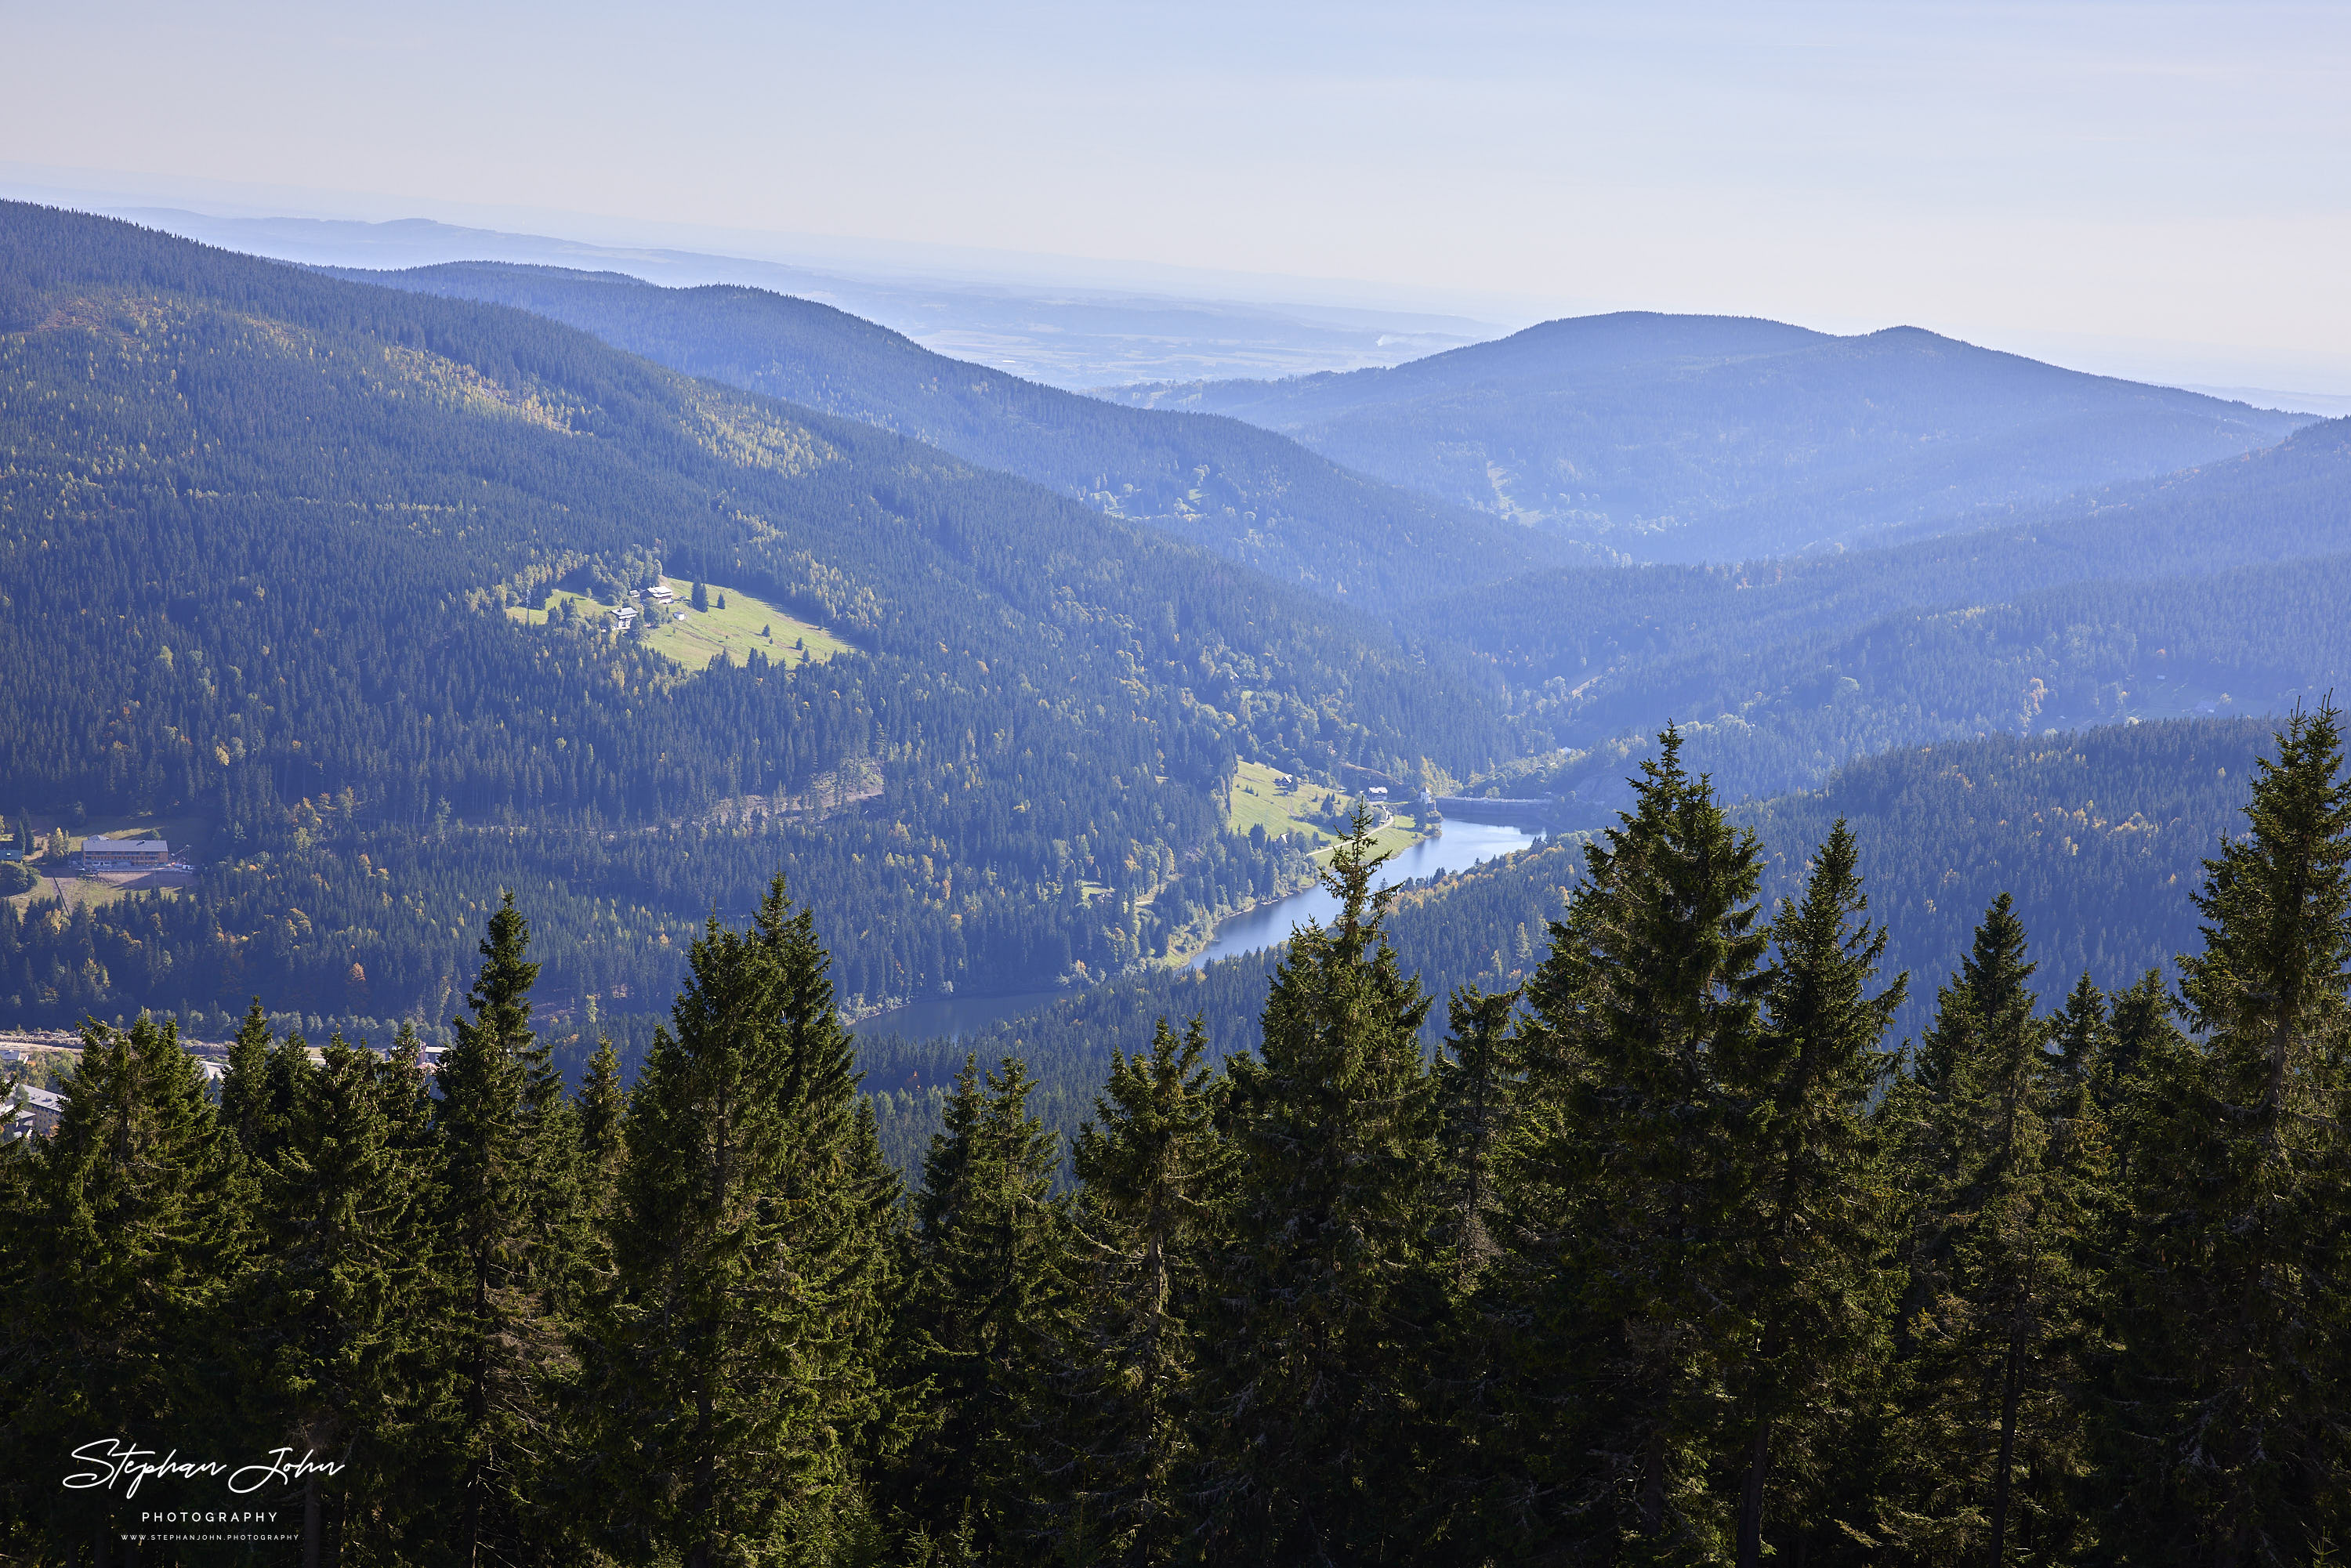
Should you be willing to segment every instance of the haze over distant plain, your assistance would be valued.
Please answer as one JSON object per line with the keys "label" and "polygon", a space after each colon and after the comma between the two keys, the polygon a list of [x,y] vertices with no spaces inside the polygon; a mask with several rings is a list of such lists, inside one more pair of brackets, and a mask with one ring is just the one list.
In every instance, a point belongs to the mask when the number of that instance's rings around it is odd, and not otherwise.
{"label": "haze over distant plain", "polygon": [[1005,274],[1134,281],[1151,267],[1252,276],[1221,294],[1451,311],[1506,322],[1617,308],[1758,314],[1843,332],[1903,322],[2096,371],[2231,387],[2351,392],[2351,301],[2335,275],[2351,225],[2351,9],[2322,5],[1665,5],[1660,6],[1144,4],[580,6],[428,3],[340,14],[252,0],[193,10],[133,0],[102,15],[16,6],[10,27],[28,70],[0,101],[0,147],[12,169],[141,177],[155,196],[204,182],[307,193],[308,211],[576,233],[586,219],[687,243],[721,230],[997,252]]}

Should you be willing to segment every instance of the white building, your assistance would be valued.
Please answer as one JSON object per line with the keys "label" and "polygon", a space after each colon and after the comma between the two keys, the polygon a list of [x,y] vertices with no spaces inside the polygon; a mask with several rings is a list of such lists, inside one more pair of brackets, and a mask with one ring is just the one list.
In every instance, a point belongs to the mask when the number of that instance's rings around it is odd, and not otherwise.
{"label": "white building", "polygon": [[20,1084],[12,1097],[0,1110],[5,1137],[10,1140],[34,1135],[46,1135],[56,1128],[62,1111],[62,1097],[54,1092]]}
{"label": "white building", "polygon": [[84,869],[94,871],[125,870],[165,866],[172,862],[167,841],[160,839],[107,839],[92,837],[85,840],[81,852]]}

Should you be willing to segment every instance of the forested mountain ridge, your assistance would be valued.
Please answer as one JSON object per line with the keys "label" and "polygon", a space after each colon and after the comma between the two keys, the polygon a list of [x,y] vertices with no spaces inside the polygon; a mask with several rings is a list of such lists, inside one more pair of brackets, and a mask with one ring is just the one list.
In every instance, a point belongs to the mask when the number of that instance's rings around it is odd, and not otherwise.
{"label": "forested mountain ridge", "polygon": [[[2215,710],[2264,711],[2335,681],[2345,662],[2331,598],[2351,544],[2351,421],[2313,423],[2275,447],[2152,481],[2116,486],[1998,528],[1821,558],[1719,567],[1668,566],[1534,573],[1493,589],[1436,599],[1399,618],[1410,629],[1466,643],[1510,681],[1524,720],[1571,750],[1535,774],[1562,787],[1612,789],[1626,753],[1664,716],[1689,724],[1690,755],[1733,797],[1810,786],[1844,760],[1923,740]],[[1500,786],[1503,793],[1541,787],[1523,775]]]}
{"label": "forested mountain ridge", "polygon": [[1623,655],[1653,653],[1719,634],[1748,644],[1784,632],[1862,623],[1894,610],[1980,604],[2087,580],[2147,580],[2336,553],[2351,544],[2351,419],[2310,423],[2273,447],[2143,481],[2104,487],[1994,527],[1822,555],[1720,564],[1533,570],[1499,584],[1430,598],[1397,616],[1412,631],[1447,636],[1517,672],[1585,677]]}
{"label": "forested mountain ridge", "polygon": [[1135,405],[1228,413],[1289,434],[1337,462],[1457,503],[1537,525],[1646,561],[1736,560],[1859,541],[1901,526],[1956,531],[2092,486],[2159,475],[2273,444],[2307,418],[2062,369],[1904,327],[1844,339],[1762,320],[1628,313],[1560,320],[1401,366],[1260,382],[1136,387],[1108,394]]}
{"label": "forested mountain ridge", "polygon": [[672,288],[621,276],[482,261],[382,272],[331,268],[336,276],[416,292],[502,303],[561,321],[672,368],[893,430],[980,465],[1023,476],[1112,516],[1146,523],[1322,594],[1373,607],[1494,580],[1530,565],[1591,556],[1562,537],[1537,537],[1486,515],[1353,473],[1281,436],[1234,419],[1189,417],[1123,407],[935,353],[895,332],[823,304],[737,285]]}
{"label": "forested mountain ridge", "polygon": [[[2023,596],[2009,603],[1895,614],[1849,632],[1794,637],[1754,657],[1691,662],[1679,686],[1651,688],[1652,710],[1687,717],[1691,756],[1734,794],[1762,793],[1815,781],[1838,764],[1889,747],[2007,732],[2032,736],[2093,724],[2199,714],[2281,714],[2351,681],[2351,643],[2336,609],[2351,588],[2351,555],[2146,583],[2090,581]],[[1621,800],[1608,785],[1628,755],[1622,737],[1564,755],[1548,773],[1553,786],[1576,787],[1587,800]]]}
{"label": "forested mountain ridge", "polygon": [[[1472,772],[1514,748],[1493,680],[1402,649],[1370,623],[1211,555],[872,427],[680,375],[523,312],[350,284],[86,217],[10,204],[0,215],[0,799],[42,821],[176,810],[212,824],[211,862],[190,894],[8,916],[0,1005],[29,1022],[161,1005],[232,1008],[262,987],[313,1010],[443,1007],[465,961],[465,927],[504,883],[532,894],[563,995],[673,985],[684,940],[712,909],[745,908],[778,863],[826,907],[848,997],[869,1004],[959,982],[1037,983],[1132,962],[1167,936],[1160,896],[1208,907],[1276,877],[1281,852],[1226,835],[1217,795],[1236,757]],[[500,608],[539,603],[552,583],[643,577],[656,556],[674,575],[738,587],[832,628],[860,650],[820,666],[760,659],[690,676],[600,622],[517,626]]]}

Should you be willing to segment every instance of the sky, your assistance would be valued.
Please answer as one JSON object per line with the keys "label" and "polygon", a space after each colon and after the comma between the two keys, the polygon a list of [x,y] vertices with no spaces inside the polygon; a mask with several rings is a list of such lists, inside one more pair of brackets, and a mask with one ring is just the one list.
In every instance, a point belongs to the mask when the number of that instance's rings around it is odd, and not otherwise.
{"label": "sky", "polygon": [[2351,393],[2351,5],[2105,3],[1616,5],[1246,3],[765,3],[278,5],[249,0],[78,7],[0,0],[19,70],[0,99],[0,165],[331,216],[432,216],[497,226],[603,225],[700,244],[723,232],[946,247],[1041,276],[1233,275],[1226,292],[1461,311],[1510,321],[1620,308],[1764,315],[1840,331],[1907,323],[2091,369],[2196,382]]}

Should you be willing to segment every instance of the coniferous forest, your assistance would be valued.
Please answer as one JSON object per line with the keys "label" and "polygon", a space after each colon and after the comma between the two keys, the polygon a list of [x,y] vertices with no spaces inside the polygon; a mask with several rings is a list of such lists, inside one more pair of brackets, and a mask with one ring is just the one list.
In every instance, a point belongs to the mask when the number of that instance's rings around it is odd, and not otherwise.
{"label": "coniferous forest", "polygon": [[[1290,943],[1245,1039],[1169,1018],[1146,1050],[1114,1056],[1086,1126],[1067,1145],[1039,1121],[1022,1061],[967,1062],[917,1173],[904,1184],[882,1155],[810,912],[777,882],[748,923],[705,927],[665,1026],[626,1085],[610,1050],[567,1088],[534,1024],[528,911],[498,906],[445,1053],[275,1037],[257,1002],[214,1091],[166,1027],[92,1023],[55,1134],[0,1155],[5,1549],[15,1560],[99,1563],[131,1515],[220,1505],[211,1473],[59,1488],[60,1468],[121,1469],[119,1443],[191,1463],[285,1454],[238,1506],[270,1511],[283,1544],[205,1547],[217,1560],[340,1563],[2313,1563],[2351,1526],[2351,1295],[2346,1292],[2351,811],[2338,713],[2325,705],[2288,721],[2195,894],[2201,935],[2177,970],[2113,988],[2044,972],[2011,897],[1991,898],[1956,973],[1893,973],[1852,828],[1830,824],[1792,897],[1764,902],[1765,854],[1664,734],[1518,987],[1431,997],[1396,958],[1362,827],[1328,868],[1342,914]],[[1902,1040],[1889,1027],[1911,991],[1934,991],[1925,1028]],[[160,1537],[139,1563],[200,1560]]]}
{"label": "coniferous forest", "polygon": [[[1185,920],[1274,891],[1296,855],[1228,831],[1217,800],[1240,755],[1324,773],[1343,764],[1470,775],[1520,748],[1494,683],[1456,654],[1409,651],[1386,629],[1170,538],[873,428],[684,377],[522,312],[341,282],[109,221],[0,203],[0,813],[39,813],[42,831],[112,815],[194,818],[208,839],[186,894],[0,915],[0,1015],[51,1027],[153,1007],[233,1013],[255,989],[308,1014],[442,1015],[464,988],[471,929],[503,884],[536,898],[552,991],[566,1001],[666,994],[705,914],[747,917],[779,862],[832,922],[845,995],[873,1008],[948,989],[1070,982],[1163,954]],[[795,662],[785,642],[690,672],[605,620],[546,616],[555,587],[649,581],[653,559],[831,629],[848,651],[828,663]]]}

